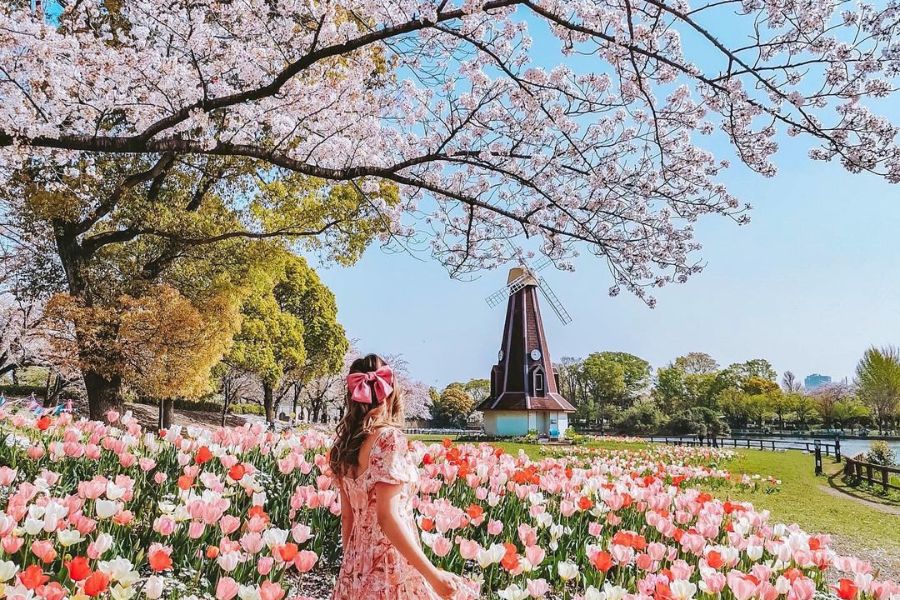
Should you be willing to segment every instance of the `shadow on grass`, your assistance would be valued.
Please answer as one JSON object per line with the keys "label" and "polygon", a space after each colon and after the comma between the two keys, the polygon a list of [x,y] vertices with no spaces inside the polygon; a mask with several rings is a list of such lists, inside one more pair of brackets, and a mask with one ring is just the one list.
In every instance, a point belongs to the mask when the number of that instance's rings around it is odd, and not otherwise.
{"label": "shadow on grass", "polygon": [[827,475],[828,484],[830,488],[844,495],[864,503],[879,505],[887,509],[885,512],[900,515],[900,498],[896,497],[887,497],[866,489],[855,487],[847,483],[843,478],[843,470],[841,469]]}

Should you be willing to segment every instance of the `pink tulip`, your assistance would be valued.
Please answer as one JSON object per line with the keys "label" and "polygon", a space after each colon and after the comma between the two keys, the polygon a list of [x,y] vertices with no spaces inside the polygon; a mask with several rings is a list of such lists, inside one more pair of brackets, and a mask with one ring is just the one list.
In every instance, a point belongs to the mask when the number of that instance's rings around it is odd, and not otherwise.
{"label": "pink tulip", "polygon": [[188,527],[188,537],[191,539],[198,539],[204,534],[206,526],[203,522],[195,521],[191,521]]}
{"label": "pink tulip", "polygon": [[541,598],[545,596],[549,593],[550,589],[548,582],[544,579],[537,579],[535,580],[529,580],[526,587],[529,594],[532,598]]}
{"label": "pink tulip", "polygon": [[257,554],[263,549],[264,545],[263,537],[257,532],[248,532],[240,538],[241,547],[247,552],[251,554]]}
{"label": "pink tulip", "polygon": [[2,466],[0,469],[0,486],[7,486],[11,485],[14,481],[17,475],[17,470],[10,468],[6,466]]}
{"label": "pink tulip", "polygon": [[705,585],[707,593],[715,595],[721,592],[724,588],[726,584],[726,578],[724,574],[716,572],[714,572],[703,576],[702,580]]}
{"label": "pink tulip", "polygon": [[438,557],[446,557],[452,549],[453,546],[451,541],[442,535],[439,535],[433,539],[432,549]]}
{"label": "pink tulip", "polygon": [[537,532],[535,528],[523,523],[518,526],[518,536],[524,546],[529,546],[537,544]]}
{"label": "pink tulip", "polygon": [[302,544],[311,539],[312,535],[311,528],[305,525],[301,524],[296,524],[291,530],[291,536],[297,544]]}
{"label": "pink tulip", "polygon": [[538,566],[544,560],[546,553],[544,549],[537,545],[531,545],[525,547],[525,556],[529,563],[534,567]]}
{"label": "pink tulip", "polygon": [[50,563],[54,561],[57,555],[57,553],[52,542],[45,540],[35,540],[31,546],[31,552],[40,560],[44,563]]}
{"label": "pink tulip", "polygon": [[268,575],[271,571],[274,564],[274,558],[270,556],[260,558],[257,563],[257,571],[260,575],[264,577]]}
{"label": "pink tulip", "polygon": [[304,550],[298,553],[294,560],[295,566],[299,572],[304,573],[310,571],[318,560],[318,556],[315,552]]}
{"label": "pink tulip", "polygon": [[475,541],[466,539],[459,539],[460,555],[467,560],[475,560],[481,550],[481,547],[479,543]]}
{"label": "pink tulip", "polygon": [[755,595],[757,585],[752,581],[748,579],[741,573],[737,571],[731,571],[727,577],[727,583],[732,592],[735,596],[737,600],[748,600]]}
{"label": "pink tulip", "polygon": [[233,579],[229,577],[223,577],[219,579],[216,587],[216,591],[215,595],[217,600],[231,600],[238,595],[239,587],[238,583]]}
{"label": "pink tulip", "polygon": [[487,530],[490,535],[500,535],[503,530],[503,525],[500,521],[494,520],[490,520],[488,523]]}
{"label": "pink tulip", "polygon": [[24,539],[13,535],[3,537],[0,541],[0,544],[6,554],[14,554],[19,551],[24,542]]}
{"label": "pink tulip", "polygon": [[219,524],[222,531],[224,535],[229,535],[235,531],[240,527],[240,520],[236,517],[230,515],[226,515],[221,519]]}
{"label": "pink tulip", "polygon": [[260,600],[280,600],[286,595],[280,584],[266,580],[261,583],[259,587],[259,596]]}

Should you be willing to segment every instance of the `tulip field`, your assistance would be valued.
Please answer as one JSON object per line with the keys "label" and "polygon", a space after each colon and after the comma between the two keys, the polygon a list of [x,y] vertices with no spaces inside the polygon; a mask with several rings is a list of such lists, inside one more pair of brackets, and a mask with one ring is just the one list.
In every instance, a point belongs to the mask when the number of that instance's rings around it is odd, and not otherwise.
{"label": "tulip field", "polygon": [[[303,599],[304,580],[332,576],[340,559],[339,495],[327,470],[328,433],[316,430],[276,433],[252,426],[218,429],[174,427],[166,431],[144,431],[130,415],[110,414],[111,425],[71,417],[0,412],[0,598],[52,600],[98,598],[202,598],[256,600]],[[483,598],[575,598],[587,600],[802,600],[830,596],[846,600],[900,600],[900,584],[881,579],[866,562],[834,553],[827,537],[773,522],[748,504],[723,501],[695,486],[727,492],[731,486],[767,485],[746,477],[733,477],[721,465],[729,457],[726,451],[659,446],[651,449],[608,451],[581,448],[535,461],[485,445],[413,442],[409,448],[420,467],[421,483],[416,509],[425,549],[438,565],[481,582]]]}

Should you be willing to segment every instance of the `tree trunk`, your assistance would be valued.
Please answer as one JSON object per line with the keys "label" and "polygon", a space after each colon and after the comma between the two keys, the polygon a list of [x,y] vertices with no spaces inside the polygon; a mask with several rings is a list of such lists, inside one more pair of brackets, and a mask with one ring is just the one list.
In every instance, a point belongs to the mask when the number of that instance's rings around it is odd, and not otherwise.
{"label": "tree trunk", "polygon": [[301,391],[300,385],[295,385],[294,387],[292,405],[292,420],[297,421],[299,420],[298,408],[298,404],[299,398]]}
{"label": "tree trunk", "polygon": [[172,425],[174,421],[174,399],[159,399],[159,406],[158,421],[159,429],[169,429]]}
{"label": "tree trunk", "polygon": [[274,390],[272,385],[266,382],[263,382],[263,396],[266,419],[270,425],[274,425],[275,421]]}
{"label": "tree trunk", "polygon": [[105,421],[107,411],[112,410],[122,411],[123,403],[121,391],[122,384],[121,376],[117,375],[111,378],[107,378],[91,370],[87,369],[82,373],[89,403],[89,416],[91,420]]}

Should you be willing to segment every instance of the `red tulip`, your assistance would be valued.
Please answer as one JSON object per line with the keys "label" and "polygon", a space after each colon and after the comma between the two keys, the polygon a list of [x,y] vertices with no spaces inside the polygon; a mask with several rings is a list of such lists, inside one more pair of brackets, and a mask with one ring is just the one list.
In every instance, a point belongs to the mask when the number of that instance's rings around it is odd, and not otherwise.
{"label": "red tulip", "polygon": [[153,549],[148,556],[148,561],[150,566],[153,571],[158,572],[171,569],[173,565],[170,555],[170,553],[162,548]]}
{"label": "red tulip", "polygon": [[835,587],[838,597],[842,600],[855,600],[858,593],[858,588],[851,579],[843,578],[839,580],[839,585]]}
{"label": "red tulip", "polygon": [[213,459],[212,451],[206,446],[201,446],[198,450],[195,456],[195,464],[201,465]]}
{"label": "red tulip", "polygon": [[110,581],[109,577],[101,571],[94,571],[84,582],[83,589],[85,594],[90,597],[94,597],[98,596],[106,591],[109,585]]}
{"label": "red tulip", "polygon": [[66,564],[69,576],[73,581],[81,581],[87,578],[91,574],[91,569],[87,558],[79,556],[74,558]]}
{"label": "red tulip", "polygon": [[246,472],[246,468],[240,463],[233,465],[228,472],[228,477],[235,481],[239,481],[245,476]]}
{"label": "red tulip", "polygon": [[21,572],[18,577],[22,585],[27,589],[34,590],[43,585],[49,580],[49,577],[44,574],[42,568],[36,565],[31,565]]}

